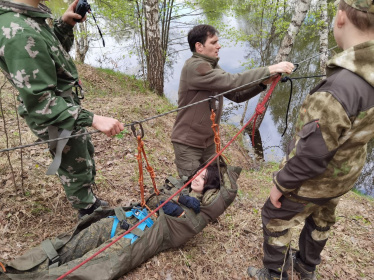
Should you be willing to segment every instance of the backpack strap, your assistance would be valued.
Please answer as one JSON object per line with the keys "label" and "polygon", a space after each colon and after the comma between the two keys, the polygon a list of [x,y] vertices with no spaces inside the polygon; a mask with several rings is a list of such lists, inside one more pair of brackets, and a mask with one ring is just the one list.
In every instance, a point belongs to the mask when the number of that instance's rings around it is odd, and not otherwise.
{"label": "backpack strap", "polygon": [[51,263],[49,267],[51,268],[56,267],[58,266],[60,257],[58,253],[54,247],[51,241],[52,240],[46,239],[41,244],[42,249],[44,250],[48,257]]}

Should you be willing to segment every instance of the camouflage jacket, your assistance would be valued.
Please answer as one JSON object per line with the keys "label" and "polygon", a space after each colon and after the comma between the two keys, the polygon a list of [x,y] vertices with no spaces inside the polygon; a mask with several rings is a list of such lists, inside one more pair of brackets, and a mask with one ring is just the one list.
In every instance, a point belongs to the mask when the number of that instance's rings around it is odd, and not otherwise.
{"label": "camouflage jacket", "polygon": [[78,81],[78,74],[74,63],[68,53],[73,43],[74,38],[72,26],[65,23],[60,19],[55,21],[52,28],[45,21],[52,16],[43,9],[37,9],[30,6],[4,1],[0,1],[0,27],[2,31],[0,38],[0,66],[6,76],[19,92],[18,100],[21,102],[18,108],[18,112],[25,120],[34,133],[38,135],[46,131],[48,126],[52,125],[63,129],[72,130],[76,126],[92,126],[93,114],[81,108],[79,100],[75,93],[72,97],[60,97],[61,93],[71,90]]}
{"label": "camouflage jacket", "polygon": [[[240,91],[235,92],[224,95],[227,98],[237,103],[243,102],[263,91],[266,87],[259,85],[262,79],[270,76],[268,67],[263,67],[250,70],[235,74],[228,73],[221,69],[218,63],[218,58],[213,58],[196,53],[193,53],[192,57],[188,59],[182,69],[178,94],[178,106],[179,108],[208,98],[215,95],[246,84],[250,85]],[[182,110],[178,112],[171,136],[171,141],[199,148],[206,148],[214,143],[214,133],[211,127],[213,122],[210,119],[210,108],[217,109],[215,123],[219,123],[222,114],[223,98],[221,95],[218,99],[219,103],[217,108],[215,102],[204,102]],[[258,81],[253,84],[250,83],[254,81]]]}
{"label": "camouflage jacket", "polygon": [[339,197],[350,190],[359,176],[366,160],[367,144],[374,136],[374,41],[368,41],[341,52],[329,60],[327,67],[327,78],[320,83],[317,87],[310,92],[300,109],[295,135],[289,146],[288,154],[283,160],[280,166],[280,170],[274,176],[273,181],[281,192],[286,195],[318,203],[322,203],[332,198]]}

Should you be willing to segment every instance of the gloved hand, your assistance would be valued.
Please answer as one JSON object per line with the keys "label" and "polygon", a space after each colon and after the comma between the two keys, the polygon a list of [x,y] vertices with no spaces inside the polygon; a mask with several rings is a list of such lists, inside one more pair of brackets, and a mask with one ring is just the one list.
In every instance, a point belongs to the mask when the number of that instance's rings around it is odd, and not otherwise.
{"label": "gloved hand", "polygon": [[197,199],[193,197],[181,195],[178,200],[178,202],[184,205],[189,208],[193,209],[196,214],[200,212],[200,201]]}
{"label": "gloved hand", "polygon": [[[162,208],[165,214],[172,216],[178,217],[184,212],[183,208],[178,205],[174,203],[169,201],[169,202],[165,204]],[[165,201],[160,201],[162,205],[162,203]]]}

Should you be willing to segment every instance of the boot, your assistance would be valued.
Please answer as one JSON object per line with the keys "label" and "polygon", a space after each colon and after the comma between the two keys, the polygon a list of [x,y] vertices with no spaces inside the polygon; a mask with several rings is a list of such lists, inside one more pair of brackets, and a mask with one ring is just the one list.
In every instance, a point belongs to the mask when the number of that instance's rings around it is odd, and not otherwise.
{"label": "boot", "polygon": [[307,265],[303,263],[301,259],[298,256],[298,252],[296,252],[292,254],[294,269],[300,278],[300,280],[317,280],[314,269],[313,271],[308,270]]}
{"label": "boot", "polygon": [[255,267],[250,266],[247,270],[248,275],[252,277],[254,277],[254,279],[261,280],[288,280],[288,277],[287,272],[283,272],[283,274],[282,275],[275,272],[264,267],[264,268],[259,269]]}
{"label": "boot", "polygon": [[79,209],[78,212],[78,217],[80,220],[83,216],[91,214],[96,209],[100,207],[105,207],[109,206],[109,203],[103,200],[96,198],[95,204],[94,202],[91,207],[87,209]]}

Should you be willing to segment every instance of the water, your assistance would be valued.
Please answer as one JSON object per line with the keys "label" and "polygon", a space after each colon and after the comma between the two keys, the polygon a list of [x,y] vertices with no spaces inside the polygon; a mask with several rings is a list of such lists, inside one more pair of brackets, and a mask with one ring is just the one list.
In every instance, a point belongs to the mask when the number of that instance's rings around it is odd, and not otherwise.
{"label": "water", "polygon": [[[294,81],[294,94],[291,105],[288,122],[288,129],[284,137],[280,137],[285,127],[286,109],[290,87],[290,83],[278,85],[260,128],[265,160],[279,162],[283,156],[287,144],[292,136],[293,126],[298,113],[298,109],[309,90],[320,80],[317,78]],[[130,40],[120,40],[105,36],[106,48],[102,46],[101,40],[93,42],[87,55],[85,63],[98,67],[110,68],[131,75],[138,75],[141,69],[135,54],[130,55],[129,50],[136,48]],[[250,56],[256,58],[256,50],[247,43],[234,45],[230,40],[220,37],[221,46],[219,64],[226,71],[232,73],[238,73],[246,70],[242,64]],[[177,104],[177,95],[181,70],[185,61],[192,55],[187,44],[186,38],[181,46],[173,46],[174,50],[179,52],[173,58],[174,62],[171,64],[171,68],[166,69],[166,77],[164,91],[166,96],[172,104]],[[356,188],[369,195],[374,196],[373,179],[374,158],[373,143],[369,143],[368,161],[363,170],[363,175],[359,178]],[[296,63],[314,55],[318,52],[318,40],[312,39],[308,42],[296,43],[289,61]],[[318,75],[318,57],[310,61],[306,61],[293,76]],[[244,103],[237,108],[232,110],[225,120],[229,123],[239,126],[239,121],[243,113]],[[242,20],[222,15],[222,20],[237,28],[244,25]],[[259,97],[256,97],[250,100],[246,116],[247,120],[254,112]],[[190,26],[180,27],[179,23],[177,28],[171,28],[175,33],[184,34],[185,39]],[[229,101],[225,99],[225,108],[230,107]],[[194,20],[190,18],[185,19],[186,23]],[[335,44],[331,39],[329,48]]]}

